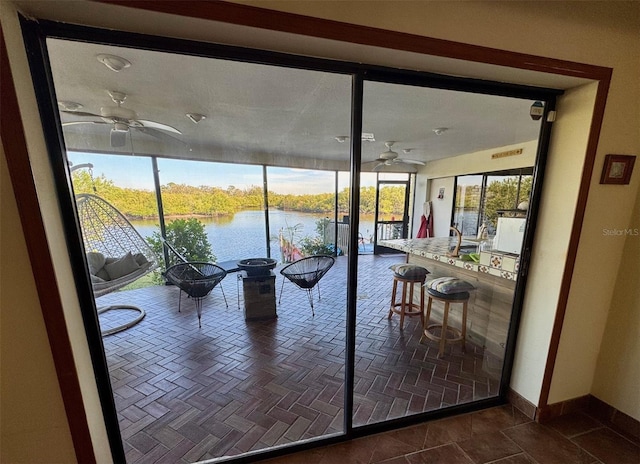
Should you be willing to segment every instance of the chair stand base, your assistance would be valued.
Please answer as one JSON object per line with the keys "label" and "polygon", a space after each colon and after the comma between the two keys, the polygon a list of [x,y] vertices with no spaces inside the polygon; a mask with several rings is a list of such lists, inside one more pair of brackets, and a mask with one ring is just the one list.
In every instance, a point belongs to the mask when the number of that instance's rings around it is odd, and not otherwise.
{"label": "chair stand base", "polygon": [[[443,333],[442,324],[430,324],[423,331],[423,333],[419,342],[422,343],[425,337],[441,344],[444,338],[444,346],[453,343],[462,343],[462,353],[466,353],[465,338],[462,333],[462,331],[454,327],[448,326],[445,333]],[[437,358],[441,358],[444,353],[444,347],[441,345]],[[436,335],[431,332],[435,329],[440,329],[440,335]],[[447,336],[448,333],[452,334],[452,337]]]}
{"label": "chair stand base", "polygon": [[110,329],[101,332],[102,337],[114,334],[127,329],[135,325],[141,321],[146,315],[145,311],[138,307],[129,305],[113,305],[111,306],[103,307],[97,309],[97,314],[99,315],[111,310],[133,310],[139,312],[138,316],[132,320],[126,323]]}
{"label": "chair stand base", "polygon": [[[420,316],[423,312],[418,304],[404,303],[404,312],[405,316]],[[401,314],[403,303],[395,303],[390,309],[389,319],[391,317],[392,313]]]}
{"label": "chair stand base", "polygon": [[201,324],[202,308],[202,299],[200,298],[194,298],[195,305],[197,313],[199,328],[202,328]]}
{"label": "chair stand base", "polygon": [[[441,294],[429,289],[429,297],[427,307],[427,313],[424,320],[423,331],[420,342],[425,338],[438,342],[439,348],[437,357],[440,358],[444,355],[444,351],[447,344],[458,342],[462,344],[462,351],[466,352],[465,344],[466,336],[467,313],[469,297],[469,293],[465,292],[448,295]],[[450,305],[456,303],[462,303],[462,312],[461,329],[457,329],[449,324],[449,315]],[[434,300],[445,304],[444,306],[441,324],[428,324],[431,316],[432,304]],[[439,337],[430,331],[437,328],[441,328]],[[454,335],[450,339],[446,336],[449,332]]]}
{"label": "chair stand base", "polygon": [[[424,290],[422,286],[423,280],[417,280],[403,279],[398,277],[394,277],[392,291],[391,301],[388,314],[388,318],[390,321],[394,313],[400,315],[400,321],[399,328],[403,331],[404,321],[405,317],[412,317],[419,316],[422,326],[424,326]],[[418,304],[413,302],[414,292],[414,285],[420,285],[419,294],[420,292],[420,303]],[[398,282],[402,285],[402,289],[400,302],[396,302]]]}

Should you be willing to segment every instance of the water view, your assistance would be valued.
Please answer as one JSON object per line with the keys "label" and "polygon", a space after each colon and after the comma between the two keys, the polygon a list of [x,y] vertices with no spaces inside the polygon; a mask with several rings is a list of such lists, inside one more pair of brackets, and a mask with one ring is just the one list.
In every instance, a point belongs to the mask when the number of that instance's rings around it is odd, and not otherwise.
{"label": "water view", "polygon": [[[218,218],[204,217],[198,219],[205,225],[206,233],[217,261],[223,261],[255,257],[266,257],[267,253],[266,237],[264,225],[264,210],[244,210],[235,214]],[[316,231],[316,221],[325,218],[333,219],[326,214],[306,213],[291,211],[269,210],[271,257],[281,260],[281,253],[278,240],[278,234],[280,229],[300,224],[299,237],[309,236],[314,237],[318,235]],[[132,220],[131,222],[143,237],[151,236],[154,231],[159,231],[158,220]],[[360,220],[359,230],[366,239],[373,234],[374,220],[373,216],[363,216]],[[167,217],[167,223],[172,220]]]}

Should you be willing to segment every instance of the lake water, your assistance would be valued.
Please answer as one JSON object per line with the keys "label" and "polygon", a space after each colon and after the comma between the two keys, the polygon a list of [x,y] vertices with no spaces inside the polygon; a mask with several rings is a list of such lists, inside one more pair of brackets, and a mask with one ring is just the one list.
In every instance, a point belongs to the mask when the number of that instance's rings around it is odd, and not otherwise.
{"label": "lake water", "polygon": [[[258,257],[267,257],[266,237],[264,223],[264,210],[245,210],[230,216],[215,218],[198,218],[203,223],[214,254],[218,261]],[[271,257],[280,260],[281,256],[278,240],[279,229],[301,224],[302,227],[299,232],[300,237],[308,236],[313,237],[317,236],[316,227],[316,221],[330,216],[323,214],[305,213],[276,210],[269,210]],[[143,237],[151,236],[154,231],[159,231],[158,220],[133,220],[132,224]],[[359,228],[365,238],[373,234],[374,217],[361,217]],[[167,224],[172,219],[166,219]]]}

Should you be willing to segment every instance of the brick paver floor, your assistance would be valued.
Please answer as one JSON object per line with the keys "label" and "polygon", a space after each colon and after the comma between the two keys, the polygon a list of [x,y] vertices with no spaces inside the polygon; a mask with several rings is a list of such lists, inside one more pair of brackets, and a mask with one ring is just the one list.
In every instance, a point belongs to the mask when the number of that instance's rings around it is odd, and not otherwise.
{"label": "brick paver floor", "polygon": [[[167,285],[111,294],[97,300],[100,305],[122,303],[138,305],[147,312],[143,321],[128,330],[103,338],[128,463],[167,462],[189,462],[226,456],[341,432],[343,419],[347,257],[341,257],[321,282],[321,301],[315,292],[315,318],[304,292],[287,281],[275,320],[247,322],[238,306],[236,273],[226,276],[223,285],[229,305],[227,309],[218,287],[203,301],[202,329],[198,327],[194,303],[183,296],[181,313],[177,312],[178,288]],[[404,255],[385,256],[360,256],[358,276],[354,425],[363,425],[497,395],[500,363],[469,342],[464,355],[458,346],[448,347],[444,357],[438,360],[435,342],[419,343],[421,326],[418,318],[406,318],[403,332],[399,330],[399,317],[387,318],[391,288],[391,264],[404,261]],[[103,328],[121,318],[130,317],[124,310],[101,315]],[[276,296],[280,294],[281,278],[276,268]]]}

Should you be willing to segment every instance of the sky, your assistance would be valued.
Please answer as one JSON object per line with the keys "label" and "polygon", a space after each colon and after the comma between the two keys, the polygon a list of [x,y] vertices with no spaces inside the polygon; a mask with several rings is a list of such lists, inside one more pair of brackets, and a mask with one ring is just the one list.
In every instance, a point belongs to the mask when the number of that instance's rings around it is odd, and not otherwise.
{"label": "sky", "polygon": [[[227,189],[230,185],[242,190],[253,186],[262,186],[262,167],[258,166],[224,163],[218,163],[163,159],[157,159],[161,186],[171,182],[196,186],[212,186]],[[154,186],[151,157],[94,154],[78,152],[70,152],[67,157],[75,166],[90,162],[93,166],[93,175],[97,177],[103,175],[120,187],[153,190]],[[331,171],[317,171],[298,169],[268,167],[268,187],[270,191],[285,194],[312,194],[333,192],[335,188],[335,173]],[[348,186],[348,173],[340,173],[339,178],[339,191]],[[363,177],[362,186],[375,185],[375,175]]]}

